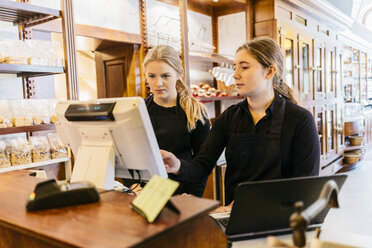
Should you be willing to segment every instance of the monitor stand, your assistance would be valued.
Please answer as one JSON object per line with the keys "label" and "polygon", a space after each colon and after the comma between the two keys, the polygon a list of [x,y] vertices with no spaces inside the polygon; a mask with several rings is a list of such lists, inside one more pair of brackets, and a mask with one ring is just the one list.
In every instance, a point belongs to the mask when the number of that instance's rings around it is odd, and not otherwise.
{"label": "monitor stand", "polygon": [[84,130],[80,130],[80,134],[82,137],[82,142],[79,148],[74,165],[71,180],[71,182],[88,181],[94,184],[98,188],[108,190],[114,190],[115,164],[115,153],[113,140],[108,129],[99,128],[84,128]]}

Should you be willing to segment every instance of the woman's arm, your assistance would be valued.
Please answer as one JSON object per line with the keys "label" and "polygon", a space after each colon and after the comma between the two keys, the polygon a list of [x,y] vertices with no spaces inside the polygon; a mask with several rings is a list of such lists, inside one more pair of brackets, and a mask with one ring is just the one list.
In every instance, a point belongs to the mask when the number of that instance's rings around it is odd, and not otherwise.
{"label": "woman's arm", "polygon": [[180,160],[173,154],[167,151],[161,150],[162,157],[168,173],[172,173],[178,176],[178,181],[189,182],[200,182],[200,180],[209,175],[214,167],[218,159],[226,145],[226,133],[225,129],[226,121],[222,114],[215,122],[211,130],[205,143],[202,145],[198,154],[193,160]]}

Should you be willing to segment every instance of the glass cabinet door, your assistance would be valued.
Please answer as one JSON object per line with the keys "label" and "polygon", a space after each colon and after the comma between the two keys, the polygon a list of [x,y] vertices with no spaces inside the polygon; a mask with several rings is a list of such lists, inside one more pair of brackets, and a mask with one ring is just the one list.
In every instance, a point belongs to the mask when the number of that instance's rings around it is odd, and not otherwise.
{"label": "glass cabinet door", "polygon": [[303,100],[308,101],[313,99],[312,75],[312,73],[309,73],[313,66],[312,65],[312,59],[310,59],[312,56],[312,46],[311,48],[312,40],[309,38],[307,38],[299,35],[298,40],[298,67],[299,88],[300,92],[303,96]]}
{"label": "glass cabinet door", "polygon": [[336,97],[339,97],[343,99],[343,90],[342,85],[343,87],[343,82],[342,77],[343,79],[342,70],[343,72],[342,61],[342,54],[340,51],[340,49],[336,50],[336,70],[335,75],[336,83],[335,81],[336,89],[336,93],[335,91]]}
{"label": "glass cabinet door", "polygon": [[362,52],[360,54],[360,94],[361,103],[362,103],[366,104],[368,100],[367,95],[367,54]]}
{"label": "glass cabinet door", "polygon": [[294,55],[293,57],[294,49],[294,43],[293,39],[285,38],[284,41],[285,61],[285,70],[286,72],[284,80],[289,86],[289,87],[293,89],[294,87],[294,69],[293,71],[294,63],[294,59],[293,61]]}
{"label": "glass cabinet door", "polygon": [[326,156],[327,160],[329,158],[336,153],[336,149],[334,148],[336,147],[335,140],[336,142],[335,135],[336,120],[335,117],[335,105],[329,105],[328,107],[327,105],[326,116]]}
{"label": "glass cabinet door", "polygon": [[344,140],[343,121],[343,104],[336,104],[336,124],[335,128],[336,134],[336,149],[337,154],[341,155],[343,153],[344,145]]}
{"label": "glass cabinet door", "polygon": [[315,107],[314,112],[316,120],[316,124],[318,132],[318,134],[320,145],[321,156],[321,160],[324,160],[325,156],[326,149],[325,148],[325,127],[324,122],[325,120],[324,111],[323,107]]}
{"label": "glass cabinet door", "polygon": [[335,97],[335,49],[334,47],[327,47],[325,55],[325,90],[327,98],[330,98]]}
{"label": "glass cabinet door", "polygon": [[298,79],[297,72],[298,67],[299,67],[297,59],[298,55],[297,42],[297,38],[293,32],[289,29],[284,28],[280,26],[279,33],[279,42],[284,54],[284,72],[283,79],[286,84],[292,89],[299,89]]}
{"label": "glass cabinet door", "polygon": [[352,92],[354,79],[353,72],[353,62],[352,64],[353,54],[352,49],[349,47],[344,47],[342,52],[343,54],[342,58],[343,64],[342,72],[343,74],[343,79],[342,83],[343,87],[344,102],[348,103],[353,102],[353,96]]}
{"label": "glass cabinet door", "polygon": [[372,55],[370,54],[368,54],[367,61],[367,88],[368,96],[367,94],[368,100],[368,101],[372,101]]}
{"label": "glass cabinet door", "polygon": [[324,88],[324,78],[323,74],[324,58],[324,51],[322,45],[315,41],[313,41],[314,51],[313,57],[314,63],[313,73],[314,83],[314,99],[319,99],[323,98]]}

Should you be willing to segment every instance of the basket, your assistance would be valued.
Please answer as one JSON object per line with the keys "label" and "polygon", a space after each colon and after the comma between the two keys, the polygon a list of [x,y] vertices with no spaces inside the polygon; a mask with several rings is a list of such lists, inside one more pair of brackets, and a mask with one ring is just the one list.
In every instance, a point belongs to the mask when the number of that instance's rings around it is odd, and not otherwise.
{"label": "basket", "polygon": [[362,144],[364,137],[362,136],[349,136],[350,145],[354,146],[358,146]]}
{"label": "basket", "polygon": [[355,163],[359,161],[361,157],[361,154],[357,153],[353,153],[355,152],[351,153],[345,153],[344,156],[344,162],[347,164],[351,164]]}
{"label": "basket", "polygon": [[346,122],[344,123],[344,127],[345,135],[347,136],[351,135],[355,135],[359,133],[360,130],[359,121],[353,121],[351,122]]}

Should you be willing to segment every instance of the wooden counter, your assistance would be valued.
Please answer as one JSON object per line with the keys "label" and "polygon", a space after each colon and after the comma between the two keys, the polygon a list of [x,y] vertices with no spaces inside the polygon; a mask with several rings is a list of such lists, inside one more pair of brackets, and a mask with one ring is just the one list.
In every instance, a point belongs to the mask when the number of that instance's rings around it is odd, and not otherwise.
{"label": "wooden counter", "polygon": [[107,192],[101,195],[101,201],[98,203],[32,212],[27,212],[25,206],[26,200],[29,194],[39,180],[29,176],[27,171],[14,171],[0,174],[0,247],[226,247],[226,237],[210,218],[207,212],[218,206],[218,202],[194,197],[176,196],[171,199],[181,212],[179,216],[167,208],[161,212],[158,218],[153,224],[149,224],[138,214],[129,207],[133,197],[126,194],[114,192]]}

